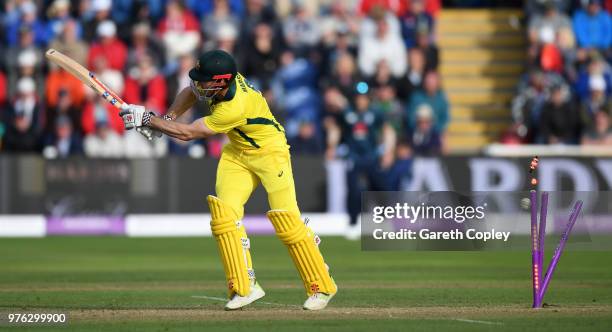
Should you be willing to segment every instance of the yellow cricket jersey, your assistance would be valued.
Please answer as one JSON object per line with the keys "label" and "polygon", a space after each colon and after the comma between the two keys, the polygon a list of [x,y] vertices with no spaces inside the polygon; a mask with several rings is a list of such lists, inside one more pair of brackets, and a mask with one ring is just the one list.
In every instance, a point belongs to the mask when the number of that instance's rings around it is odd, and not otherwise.
{"label": "yellow cricket jersey", "polygon": [[210,106],[211,115],[204,117],[205,124],[212,130],[218,133],[226,133],[232,145],[241,149],[259,149],[267,147],[283,147],[287,145],[284,129],[276,120],[272,114],[263,95],[253,87],[241,74],[237,74],[235,79],[234,96],[230,100],[210,101]]}

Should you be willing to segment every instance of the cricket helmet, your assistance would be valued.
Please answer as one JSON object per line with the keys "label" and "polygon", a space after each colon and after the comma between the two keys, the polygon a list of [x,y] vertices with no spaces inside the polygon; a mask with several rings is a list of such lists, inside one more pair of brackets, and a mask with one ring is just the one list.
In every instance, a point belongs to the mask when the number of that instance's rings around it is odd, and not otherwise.
{"label": "cricket helmet", "polygon": [[194,68],[189,71],[189,76],[192,80],[191,84],[194,92],[201,99],[211,99],[220,91],[227,87],[233,81],[237,74],[237,67],[234,58],[226,52],[221,50],[212,50],[201,55],[198,59]]}

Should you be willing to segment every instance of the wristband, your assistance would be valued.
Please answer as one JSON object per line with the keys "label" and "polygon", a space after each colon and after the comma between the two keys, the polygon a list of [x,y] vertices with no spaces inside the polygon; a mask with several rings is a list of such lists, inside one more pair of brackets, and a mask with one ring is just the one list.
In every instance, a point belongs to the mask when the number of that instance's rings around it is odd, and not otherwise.
{"label": "wristband", "polygon": [[144,126],[149,126],[152,118],[157,115],[153,112],[148,112],[143,115],[142,124]]}

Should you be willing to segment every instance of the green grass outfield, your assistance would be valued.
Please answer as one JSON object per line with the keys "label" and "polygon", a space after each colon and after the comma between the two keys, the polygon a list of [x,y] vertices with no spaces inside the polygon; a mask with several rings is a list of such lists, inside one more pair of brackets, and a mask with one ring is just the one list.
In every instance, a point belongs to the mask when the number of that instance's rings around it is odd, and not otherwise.
{"label": "green grass outfield", "polygon": [[[116,237],[53,237],[40,239],[0,239],[0,312],[49,311],[69,311],[69,325],[14,327],[15,330],[56,331],[172,331],[181,330],[206,331],[219,330],[316,331],[322,328],[355,331],[408,331],[456,330],[463,331],[499,330],[608,331],[612,328],[612,252],[579,251],[564,253],[545,300],[549,307],[538,310],[530,309],[531,298],[530,257],[529,252],[362,252],[358,243],[336,238],[325,238],[321,246],[340,290],[330,306],[323,312],[306,312],[300,309],[305,296],[297,274],[283,245],[274,237],[252,237],[253,256],[258,277],[267,294],[263,301],[241,311],[224,313],[221,298],[225,297],[225,284],[214,241],[210,238],[146,238],[140,239]],[[4,325],[0,330],[11,330]]]}

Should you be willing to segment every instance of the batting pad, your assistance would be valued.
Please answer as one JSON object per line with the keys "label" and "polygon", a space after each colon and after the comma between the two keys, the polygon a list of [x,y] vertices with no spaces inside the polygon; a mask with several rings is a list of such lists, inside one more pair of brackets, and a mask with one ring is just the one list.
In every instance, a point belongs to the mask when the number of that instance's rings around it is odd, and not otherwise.
{"label": "batting pad", "polygon": [[327,269],[326,265],[315,241],[317,239],[311,229],[307,227],[296,213],[283,210],[270,210],[267,215],[273,225],[278,236],[286,246],[303,281],[306,291],[309,296],[319,292],[329,294],[336,294],[337,288]]}
{"label": "batting pad", "polygon": [[249,275],[252,270],[250,265],[251,261],[249,250],[249,241],[246,237],[246,232],[242,223],[238,221],[235,212],[218,198],[209,194],[207,199],[211,213],[211,228],[213,236],[216,238],[220,254],[224,267],[230,297],[235,293],[244,296],[248,295],[250,291],[250,280]]}

